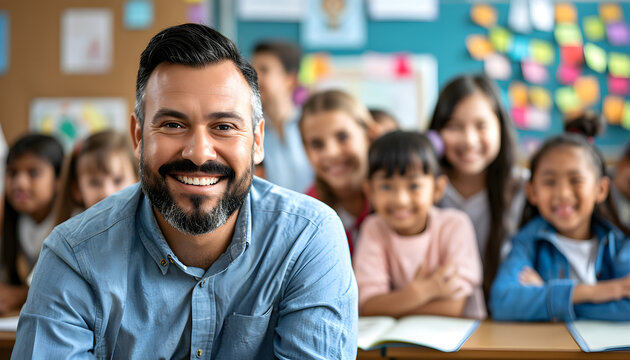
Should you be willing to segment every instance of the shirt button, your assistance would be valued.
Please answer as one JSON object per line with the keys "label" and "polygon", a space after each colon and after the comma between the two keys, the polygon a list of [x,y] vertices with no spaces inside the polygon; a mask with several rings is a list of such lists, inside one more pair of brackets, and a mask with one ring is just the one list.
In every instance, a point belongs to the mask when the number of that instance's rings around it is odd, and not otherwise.
{"label": "shirt button", "polygon": [[166,266],[167,265],[167,261],[163,258],[160,260],[160,264],[163,266]]}
{"label": "shirt button", "polygon": [[202,349],[198,349],[196,353],[197,358],[198,357],[201,357],[203,353],[203,350]]}
{"label": "shirt button", "polygon": [[172,255],[168,255],[168,258],[171,263],[174,264],[174,261],[172,257],[170,256]]}
{"label": "shirt button", "polygon": [[200,282],[199,285],[201,287],[203,287],[205,285],[206,281],[207,280],[204,280]]}

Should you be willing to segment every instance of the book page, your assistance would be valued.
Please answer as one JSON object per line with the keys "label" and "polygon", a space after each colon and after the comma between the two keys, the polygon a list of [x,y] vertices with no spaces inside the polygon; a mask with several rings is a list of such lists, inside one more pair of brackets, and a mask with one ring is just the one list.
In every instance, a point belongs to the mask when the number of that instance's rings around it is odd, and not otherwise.
{"label": "book page", "polygon": [[567,326],[576,341],[585,352],[603,351],[617,349],[630,349],[630,322],[615,322],[597,321],[579,320],[572,323],[567,323]]}
{"label": "book page", "polygon": [[409,316],[399,320],[393,329],[381,337],[380,342],[399,342],[420,345],[430,347],[441,351],[448,352],[457,351],[473,332],[479,324],[479,320],[434,316]]}
{"label": "book page", "polygon": [[1,317],[0,320],[0,331],[16,331],[17,329],[18,320],[19,316],[13,316],[9,317]]}
{"label": "book page", "polygon": [[364,350],[366,350],[373,346],[378,340],[380,336],[387,333],[391,327],[395,324],[396,320],[390,317],[374,316],[372,317],[360,317],[358,325],[359,334],[358,339],[358,347]]}

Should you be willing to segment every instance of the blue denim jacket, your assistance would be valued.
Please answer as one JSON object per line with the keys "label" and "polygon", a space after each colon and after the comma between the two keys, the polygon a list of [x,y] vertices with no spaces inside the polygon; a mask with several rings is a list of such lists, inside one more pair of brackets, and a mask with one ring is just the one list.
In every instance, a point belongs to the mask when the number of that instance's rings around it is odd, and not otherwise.
{"label": "blue denim jacket", "polygon": [[[630,321],[630,298],[598,304],[586,303],[576,305],[572,303],[573,290],[578,282],[569,279],[570,266],[567,260],[554,244],[553,239],[556,235],[555,229],[541,217],[536,217],[516,234],[512,241],[512,249],[507,259],[501,264],[491,290],[489,304],[494,320],[519,321],[566,321],[576,319],[618,320]],[[595,264],[595,270],[598,281],[623,277],[630,274],[630,240],[612,225],[604,221],[593,219],[592,230],[598,241],[597,256]],[[519,283],[518,274],[526,265],[536,270],[545,282],[544,286],[524,286]]]}
{"label": "blue denim jacket", "polygon": [[154,218],[151,206],[137,184],[110,197],[56,228],[45,243],[37,265],[27,301],[21,312],[13,358],[38,358],[42,356],[53,359],[87,358],[170,359],[355,359],[357,347],[357,290],[342,224],[332,209],[304,195],[294,193],[256,178],[251,190],[239,213],[233,238],[227,249],[207,271],[182,264],[165,241]]}

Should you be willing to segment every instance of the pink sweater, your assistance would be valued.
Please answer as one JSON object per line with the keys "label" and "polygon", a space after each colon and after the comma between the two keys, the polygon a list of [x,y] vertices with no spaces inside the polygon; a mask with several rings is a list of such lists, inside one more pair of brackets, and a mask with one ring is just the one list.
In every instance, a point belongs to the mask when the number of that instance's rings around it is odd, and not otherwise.
{"label": "pink sweater", "polygon": [[481,288],[482,278],[482,267],[473,226],[466,214],[456,209],[441,209],[434,207],[429,211],[427,228],[421,233],[413,236],[402,236],[393,231],[381,217],[376,214],[368,216],[362,224],[358,243],[353,258],[353,264],[359,290],[359,304],[360,308],[371,297],[403,288],[412,280],[420,266],[428,266],[429,274],[452,259],[462,277],[461,290],[453,298],[468,297],[463,317],[483,319],[487,316]]}

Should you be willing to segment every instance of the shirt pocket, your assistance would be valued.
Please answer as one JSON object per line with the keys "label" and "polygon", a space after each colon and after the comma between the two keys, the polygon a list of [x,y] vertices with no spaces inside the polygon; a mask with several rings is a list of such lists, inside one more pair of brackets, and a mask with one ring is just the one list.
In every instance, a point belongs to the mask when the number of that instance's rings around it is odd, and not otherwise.
{"label": "shirt pocket", "polygon": [[[234,313],[226,317],[220,347],[216,357],[218,359],[254,359],[273,358],[272,344],[273,334],[273,328],[269,327],[273,306],[271,306],[263,315],[246,315]],[[260,352],[264,350],[265,354]]]}

